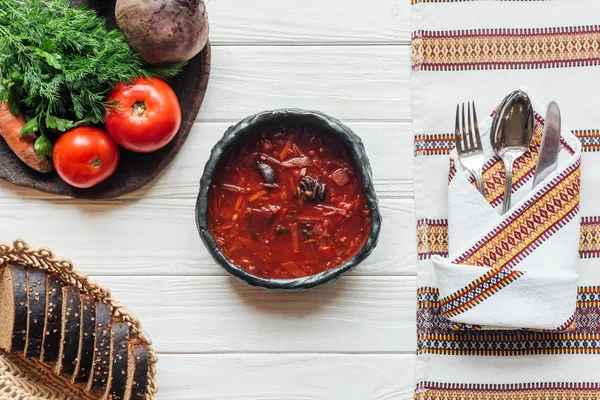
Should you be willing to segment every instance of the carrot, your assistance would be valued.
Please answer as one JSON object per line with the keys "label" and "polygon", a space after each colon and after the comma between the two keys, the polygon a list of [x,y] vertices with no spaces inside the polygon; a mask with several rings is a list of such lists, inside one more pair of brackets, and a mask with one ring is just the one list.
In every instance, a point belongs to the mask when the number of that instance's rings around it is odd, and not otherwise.
{"label": "carrot", "polygon": [[248,198],[248,201],[251,203],[258,199],[267,194],[267,191],[262,190],[254,194]]}
{"label": "carrot", "polygon": [[287,141],[281,153],[280,154],[280,160],[283,161],[284,161],[292,146],[292,136],[290,136]]}
{"label": "carrot", "polygon": [[22,115],[14,116],[11,112],[6,102],[0,102],[0,135],[6,142],[9,147],[16,155],[19,159],[31,168],[42,173],[48,173],[52,171],[53,167],[52,161],[48,158],[42,159],[36,154],[34,144],[36,139],[35,135],[29,135],[26,137],[20,137],[19,134],[25,123],[24,119]]}

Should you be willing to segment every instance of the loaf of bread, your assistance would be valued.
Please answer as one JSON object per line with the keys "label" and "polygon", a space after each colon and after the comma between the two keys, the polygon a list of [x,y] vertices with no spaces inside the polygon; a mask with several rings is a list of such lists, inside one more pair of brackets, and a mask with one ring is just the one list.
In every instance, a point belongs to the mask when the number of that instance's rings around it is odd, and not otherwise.
{"label": "loaf of bread", "polygon": [[44,327],[46,308],[46,277],[43,271],[35,269],[30,269],[26,271],[27,287],[27,306],[28,310],[26,343],[24,353],[25,357],[39,358],[41,353],[41,349],[44,331]]}
{"label": "loaf of bread", "polygon": [[111,400],[125,400],[128,366],[129,342],[129,328],[126,322],[115,319],[112,323],[111,334],[111,351],[109,379],[106,393],[104,399]]}
{"label": "loaf of bread", "polygon": [[16,352],[23,352],[26,342],[27,320],[27,302],[26,273],[24,267],[16,265],[10,265],[2,268],[0,272],[0,322],[0,349]]}
{"label": "loaf of bread", "polygon": [[95,302],[93,296],[85,293],[81,298],[80,332],[79,345],[77,360],[72,378],[72,382],[87,382],[89,377],[92,365],[94,348],[95,330],[96,326],[95,321]]}
{"label": "loaf of bread", "polygon": [[108,378],[110,369],[111,335],[111,316],[110,307],[106,304],[96,302],[95,309],[96,316],[95,321],[96,325],[95,330],[95,342],[92,365],[92,371],[88,379],[87,391],[104,393],[108,383]]}
{"label": "loaf of bread", "polygon": [[81,305],[80,292],[75,286],[62,287],[63,297],[62,312],[61,340],[60,340],[58,360],[55,367],[55,373],[60,374],[71,372],[74,370],[78,352],[80,331],[80,315]]}
{"label": "loaf of bread", "polygon": [[55,275],[46,275],[46,309],[44,325],[44,335],[42,343],[42,348],[40,357],[40,361],[49,363],[53,363],[57,361],[61,337],[62,315],[62,287],[60,283],[60,279]]}
{"label": "loaf of bread", "polygon": [[27,269],[19,265],[9,265],[0,268],[0,349],[36,359],[52,367],[54,373],[104,400],[145,400],[148,391],[150,350],[139,338],[131,341],[128,322],[113,316],[111,306],[97,301],[93,295],[83,293],[75,286],[63,286],[60,278],[36,268]]}
{"label": "loaf of bread", "polygon": [[148,380],[148,370],[149,366],[148,353],[148,349],[146,345],[142,343],[130,343],[129,352],[127,374],[127,381],[125,398],[129,400],[145,400],[146,396]]}

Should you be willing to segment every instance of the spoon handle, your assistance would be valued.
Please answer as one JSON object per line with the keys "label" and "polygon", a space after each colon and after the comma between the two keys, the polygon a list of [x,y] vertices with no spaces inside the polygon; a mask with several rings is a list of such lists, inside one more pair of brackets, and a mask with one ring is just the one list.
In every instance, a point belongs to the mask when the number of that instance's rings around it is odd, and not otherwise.
{"label": "spoon handle", "polygon": [[504,161],[505,171],[505,179],[506,177],[505,186],[502,213],[505,214],[510,209],[511,205],[512,185],[513,167],[514,159],[511,157],[507,157],[502,161]]}

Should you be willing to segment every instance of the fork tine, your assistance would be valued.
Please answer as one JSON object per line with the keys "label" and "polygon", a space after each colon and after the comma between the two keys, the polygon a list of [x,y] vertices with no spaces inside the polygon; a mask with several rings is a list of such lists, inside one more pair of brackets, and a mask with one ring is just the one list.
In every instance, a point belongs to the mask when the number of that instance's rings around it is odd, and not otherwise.
{"label": "fork tine", "polygon": [[455,136],[454,136],[456,148],[458,153],[462,153],[461,140],[460,124],[459,117],[459,104],[457,104],[456,114],[455,131]]}
{"label": "fork tine", "polygon": [[473,115],[474,132],[475,134],[476,146],[478,150],[482,150],[483,149],[481,141],[480,133],[479,132],[478,123],[475,106],[474,101],[472,101]]}
{"label": "fork tine", "polygon": [[470,147],[468,140],[467,133],[467,126],[465,122],[465,116],[464,103],[462,103],[461,112],[462,110],[462,134],[463,142],[464,148],[463,146],[463,151],[469,151]]}
{"label": "fork tine", "polygon": [[476,149],[475,148],[475,142],[473,136],[473,131],[471,117],[471,111],[470,102],[468,102],[467,105],[467,109],[468,117],[467,115],[468,127],[468,136],[470,143],[471,148],[470,146],[471,151]]}

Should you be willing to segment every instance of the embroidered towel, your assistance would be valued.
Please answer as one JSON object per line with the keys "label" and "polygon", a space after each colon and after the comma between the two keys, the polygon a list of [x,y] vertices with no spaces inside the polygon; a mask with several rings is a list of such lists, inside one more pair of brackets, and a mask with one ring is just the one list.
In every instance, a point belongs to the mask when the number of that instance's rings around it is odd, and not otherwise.
{"label": "embroidered towel", "polygon": [[532,185],[543,129],[545,108],[534,101],[535,125],[533,138],[528,150],[514,165],[515,180],[512,207],[504,216],[500,213],[504,187],[504,172],[501,161],[491,148],[489,135],[491,116],[479,125],[486,162],[483,173],[487,199],[482,196],[473,184],[473,176],[461,165],[455,148],[451,153],[448,192],[448,209],[449,257],[433,256],[432,260],[440,298],[440,305],[444,316],[455,323],[454,329],[462,328],[465,324],[507,329],[526,328],[544,330],[564,330],[572,327],[577,297],[578,277],[576,266],[579,256],[579,198],[581,143],[570,131],[563,129],[557,170],[533,189]]}
{"label": "embroidered towel", "polygon": [[[411,95],[415,149],[414,168],[415,208],[418,246],[417,283],[417,345],[415,398],[419,400],[473,399],[537,399],[552,400],[600,398],[600,207],[600,37],[600,0],[559,1],[412,0],[411,6],[413,26],[411,61],[412,68]],[[507,93],[522,86],[527,87],[534,98],[543,103],[553,100],[560,104],[563,124],[581,141],[580,240],[576,269],[579,276],[579,283],[574,326],[567,332],[508,330],[453,330],[452,323],[441,313],[440,294],[432,259],[436,254],[447,259],[455,246],[448,232],[448,161],[454,145],[453,135],[456,104],[475,100],[482,124],[487,111],[494,109]],[[514,196],[518,197],[532,177],[525,175]]]}

